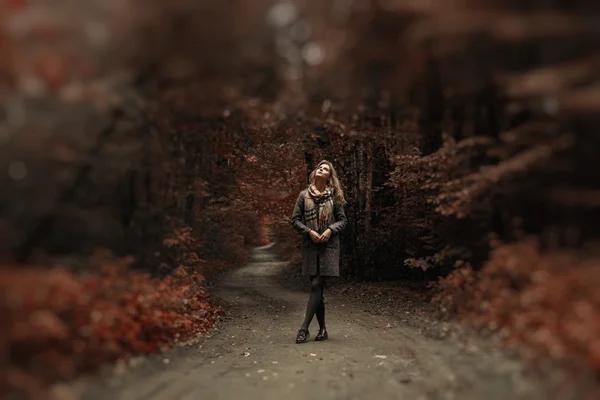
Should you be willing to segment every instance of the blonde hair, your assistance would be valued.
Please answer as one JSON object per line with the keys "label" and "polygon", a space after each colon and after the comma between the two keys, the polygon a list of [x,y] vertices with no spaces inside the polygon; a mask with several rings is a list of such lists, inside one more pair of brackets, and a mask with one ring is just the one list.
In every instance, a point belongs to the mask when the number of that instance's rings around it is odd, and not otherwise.
{"label": "blonde hair", "polygon": [[338,178],[337,173],[330,161],[322,160],[311,173],[309,177],[309,183],[314,185],[316,173],[319,167],[323,164],[327,164],[330,169],[330,176],[327,183],[329,186],[333,188],[334,195],[338,201],[345,205],[346,203],[342,186]]}

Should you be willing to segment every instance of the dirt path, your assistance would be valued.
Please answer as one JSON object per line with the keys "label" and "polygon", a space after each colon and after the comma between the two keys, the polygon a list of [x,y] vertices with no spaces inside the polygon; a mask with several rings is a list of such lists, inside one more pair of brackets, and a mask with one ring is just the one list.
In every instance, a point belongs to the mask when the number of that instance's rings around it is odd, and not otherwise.
{"label": "dirt path", "polygon": [[[278,261],[268,246],[254,250],[249,264],[222,277],[215,287],[215,293],[232,317],[222,323],[212,336],[193,346],[179,348],[159,357],[155,357],[113,379],[110,387],[105,382],[88,385],[83,399],[302,399],[366,399],[374,396],[378,398],[429,399],[533,399],[549,397],[521,376],[521,362],[503,356],[497,352],[470,351],[445,340],[428,339],[416,329],[403,324],[401,318],[367,312],[356,302],[347,301],[341,296],[326,296],[327,317],[330,341],[294,344],[295,334],[302,320],[308,293],[283,288],[274,277],[285,264]],[[316,318],[311,326],[311,338],[316,334]]]}

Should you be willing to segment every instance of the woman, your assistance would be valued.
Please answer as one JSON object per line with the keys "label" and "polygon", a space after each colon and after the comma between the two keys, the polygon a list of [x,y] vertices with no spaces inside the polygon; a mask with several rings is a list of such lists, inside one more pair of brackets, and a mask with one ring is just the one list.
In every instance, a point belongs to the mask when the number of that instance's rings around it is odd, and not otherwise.
{"label": "woman", "polygon": [[303,343],[307,341],[310,335],[308,329],[315,313],[319,324],[319,331],[314,340],[321,341],[328,339],[325,323],[325,312],[323,294],[325,277],[332,276],[339,276],[339,263],[340,243],[339,234],[347,227],[347,221],[344,211],[345,202],[343,191],[334,168],[330,162],[323,160],[310,175],[308,188],[300,192],[296,202],[292,217],[292,227],[303,234],[302,261],[302,273],[309,276],[311,281],[311,290],[304,322],[297,334],[296,343]]}

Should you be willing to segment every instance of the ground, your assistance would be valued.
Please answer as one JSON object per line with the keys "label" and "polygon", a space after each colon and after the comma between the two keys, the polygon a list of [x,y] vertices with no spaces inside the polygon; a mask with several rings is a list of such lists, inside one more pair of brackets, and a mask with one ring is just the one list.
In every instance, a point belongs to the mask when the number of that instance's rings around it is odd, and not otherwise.
{"label": "ground", "polygon": [[[369,398],[434,399],[538,399],[557,398],[559,392],[524,373],[524,364],[519,358],[504,352],[499,347],[447,323],[437,322],[425,313],[417,316],[412,315],[421,308],[412,301],[396,302],[394,307],[373,307],[373,298],[360,299],[338,288],[326,294],[326,313],[329,341],[295,344],[294,339],[304,315],[308,293],[281,283],[280,273],[289,264],[278,260],[270,246],[253,249],[251,260],[246,266],[230,271],[212,283],[214,294],[229,314],[210,335],[195,343],[179,347],[167,353],[145,359],[128,368],[118,367],[95,378],[80,381],[71,388],[72,393],[79,391],[84,399],[293,399],[365,399]],[[310,328],[311,340],[317,332],[316,317]],[[560,398],[578,398],[575,392],[567,391]]]}

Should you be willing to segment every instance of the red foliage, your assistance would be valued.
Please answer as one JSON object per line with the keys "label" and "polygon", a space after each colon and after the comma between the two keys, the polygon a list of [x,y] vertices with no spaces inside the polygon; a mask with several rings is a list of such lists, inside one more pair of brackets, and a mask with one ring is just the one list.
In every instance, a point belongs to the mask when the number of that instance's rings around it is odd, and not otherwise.
{"label": "red foliage", "polygon": [[455,271],[439,282],[439,294],[433,299],[450,310],[457,312],[458,316],[478,327],[484,327],[501,333],[511,345],[532,348],[543,354],[561,360],[587,360],[600,375],[600,293],[596,284],[600,281],[600,260],[596,255],[585,256],[580,252],[563,250],[543,252],[534,240],[526,240],[513,244],[499,246],[492,251],[490,259],[481,271],[475,272],[467,265]]}
{"label": "red foliage", "polygon": [[222,309],[210,302],[210,297],[203,285],[204,277],[195,273],[187,273],[181,266],[174,275],[163,279],[152,278],[149,274],[129,270],[126,262],[103,264],[97,272],[81,277],[60,267],[47,270],[24,266],[11,266],[0,271],[0,308],[4,321],[0,328],[1,356],[5,360],[0,383],[0,393],[12,392],[30,396],[39,396],[46,385],[54,381],[73,378],[76,374],[94,369],[105,363],[120,359],[128,360],[132,355],[162,351],[177,343],[205,333],[213,327]]}

